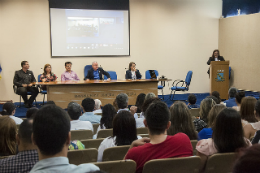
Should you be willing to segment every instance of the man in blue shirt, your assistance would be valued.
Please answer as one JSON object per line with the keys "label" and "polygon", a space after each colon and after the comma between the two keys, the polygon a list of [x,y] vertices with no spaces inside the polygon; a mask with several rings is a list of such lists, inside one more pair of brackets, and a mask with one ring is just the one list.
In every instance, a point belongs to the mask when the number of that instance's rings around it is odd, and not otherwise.
{"label": "man in blue shirt", "polygon": [[189,101],[188,108],[190,109],[195,108],[199,108],[199,105],[196,104],[197,99],[195,95],[194,94],[190,94],[188,98],[188,103]]}
{"label": "man in blue shirt", "polygon": [[82,121],[89,121],[93,124],[100,123],[101,116],[97,115],[95,115],[93,111],[94,111],[95,102],[94,101],[92,98],[86,98],[82,101],[82,105],[84,112],[84,114],[80,116],[79,120]]}
{"label": "man in blue shirt", "polygon": [[102,75],[103,75],[107,76],[107,80],[110,80],[110,76],[109,73],[104,70],[102,69],[104,68],[98,67],[98,64],[95,60],[92,64],[92,68],[88,71],[87,76],[85,76],[84,80],[88,81],[91,80],[102,80]]}
{"label": "man in blue shirt", "polygon": [[226,104],[226,107],[230,107],[237,106],[237,104],[235,98],[237,92],[238,92],[236,88],[232,87],[233,88],[230,88],[228,92],[229,96],[229,99],[223,102]]}

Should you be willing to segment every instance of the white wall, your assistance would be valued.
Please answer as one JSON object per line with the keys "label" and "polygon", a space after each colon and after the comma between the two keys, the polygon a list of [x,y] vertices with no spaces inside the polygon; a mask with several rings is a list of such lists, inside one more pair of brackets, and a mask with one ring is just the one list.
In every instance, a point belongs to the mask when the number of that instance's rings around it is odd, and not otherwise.
{"label": "white wall", "polygon": [[[193,76],[189,92],[198,93],[209,92],[209,81],[206,62],[214,49],[218,48],[218,39],[219,17],[221,16],[222,0],[216,0],[212,1],[206,0],[130,0],[130,57],[101,57],[59,58],[51,58],[50,47],[50,36],[49,15],[48,0],[0,0],[0,62],[3,68],[2,75],[2,80],[0,80],[0,100],[4,100],[11,99],[18,102],[19,97],[13,93],[12,86],[13,75],[15,71],[20,69],[20,62],[24,60],[29,61],[30,69],[36,74],[42,73],[41,68],[47,63],[52,64],[53,70],[59,77],[64,70],[64,61],[72,61],[73,64],[72,69],[83,79],[83,67],[95,60],[106,70],[113,70],[117,72],[119,79],[124,79],[125,69],[130,61],[135,61],[144,78],[144,71],[151,69],[155,69],[159,71],[160,75],[164,75],[170,79],[184,79],[188,70],[193,70]],[[167,95],[170,91],[168,85],[168,83],[164,90]]]}

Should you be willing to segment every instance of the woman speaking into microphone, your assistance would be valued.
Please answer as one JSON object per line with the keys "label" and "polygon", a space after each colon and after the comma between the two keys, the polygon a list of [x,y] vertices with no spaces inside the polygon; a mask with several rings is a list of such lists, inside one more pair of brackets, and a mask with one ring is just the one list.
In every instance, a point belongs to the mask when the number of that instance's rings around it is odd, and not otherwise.
{"label": "woman speaking into microphone", "polygon": [[130,62],[129,64],[129,68],[126,72],[125,79],[141,79],[142,75],[140,73],[138,69],[136,69],[136,64],[134,62]]}
{"label": "woman speaking into microphone", "polygon": [[[208,58],[210,59],[207,61],[208,66],[209,65],[211,64],[211,61],[225,61],[225,60],[222,55],[221,57],[220,54],[219,50],[215,49],[217,50],[214,50],[212,56]],[[207,73],[210,74],[210,70],[209,68]]]}

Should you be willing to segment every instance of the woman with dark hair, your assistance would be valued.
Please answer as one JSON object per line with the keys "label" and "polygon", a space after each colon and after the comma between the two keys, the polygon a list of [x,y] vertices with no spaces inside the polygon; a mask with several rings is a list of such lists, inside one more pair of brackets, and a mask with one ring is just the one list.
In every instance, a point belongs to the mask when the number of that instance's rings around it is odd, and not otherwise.
{"label": "woman with dark hair", "polygon": [[129,68],[126,72],[125,79],[141,79],[142,75],[140,73],[138,69],[136,69],[136,64],[134,62],[130,62],[129,64]]}
{"label": "woman with dark hair", "polygon": [[[57,77],[54,73],[52,73],[51,69],[52,71],[52,69],[50,64],[45,64],[44,68],[44,72],[43,73],[40,77],[41,82],[49,82],[56,81]],[[45,90],[46,90],[46,86],[42,86],[42,89]]]}
{"label": "woman with dark hair", "polygon": [[238,111],[240,111],[241,104],[242,100],[245,96],[245,92],[243,91],[239,91],[241,92],[236,93],[235,99],[237,106],[233,106],[232,108]]}
{"label": "woman with dark hair", "polygon": [[[207,61],[207,65],[210,65],[211,61],[224,61],[226,60],[222,57],[224,56],[220,56],[220,53],[218,49],[216,49],[215,51],[214,49],[212,56],[208,58],[210,59]],[[210,68],[207,73],[210,74]]]}
{"label": "woman with dark hair", "polygon": [[191,140],[197,140],[198,137],[194,127],[194,125],[192,122],[192,117],[190,112],[189,109],[185,103],[180,101],[176,101],[170,108],[170,112],[171,114],[170,118],[171,124],[170,128],[168,130],[167,134],[172,136],[180,132],[185,133],[190,139]]}
{"label": "woman with dark hair", "polygon": [[11,102],[6,102],[3,106],[3,110],[4,111],[0,112],[0,114],[4,116],[5,115],[9,116],[11,118],[15,121],[16,124],[20,124],[24,121],[22,119],[14,116],[15,112],[16,109],[14,104]]}
{"label": "woman with dark hair", "polygon": [[35,115],[38,111],[39,109],[35,107],[31,107],[33,108],[29,108],[26,113],[26,118],[30,118],[33,119]]}
{"label": "woman with dark hair", "polygon": [[109,129],[113,128],[113,121],[115,114],[116,116],[116,111],[114,107],[112,106],[114,105],[108,104],[107,104],[103,107],[102,112],[102,117],[100,121],[100,124],[97,130],[97,132],[101,129]]}
{"label": "woman with dark hair", "polygon": [[254,112],[256,103],[257,101],[254,97],[248,96],[243,98],[241,103],[240,112],[241,117],[243,126],[244,126],[249,123],[253,123],[258,122],[258,121],[256,117]]}
{"label": "woman with dark hair", "polygon": [[0,119],[0,156],[4,156],[15,155],[16,153],[16,140],[17,128],[15,123],[13,119],[12,119],[8,116],[1,116]]}
{"label": "woman with dark hair", "polygon": [[197,151],[197,155],[201,157],[203,164],[204,162],[203,167],[205,166],[205,163],[208,157],[214,154],[219,153],[223,153],[234,152],[241,148],[244,148],[251,145],[250,141],[244,138],[244,135],[241,121],[239,113],[235,110],[231,108],[224,108],[219,114],[216,119],[216,123],[214,127],[213,128],[213,133],[212,138],[206,139],[204,139],[198,142],[196,147]]}
{"label": "woman with dark hair", "polygon": [[128,111],[120,111],[115,117],[113,121],[113,135],[112,137],[108,137],[105,139],[103,141],[100,145],[98,149],[98,160],[99,162],[102,161],[103,153],[106,148],[125,145],[131,145],[132,142],[137,139],[139,139],[142,137],[137,136],[136,123],[134,118],[132,114]]}
{"label": "woman with dark hair", "polygon": [[216,102],[215,100],[216,104],[220,104],[221,102],[221,100],[220,95],[218,91],[213,91],[211,94],[211,96],[213,96],[217,98],[217,100]]}
{"label": "woman with dark hair", "polygon": [[146,94],[142,93],[140,93],[137,97],[135,106],[137,107],[137,112],[135,113],[141,113],[143,104],[145,99]]}

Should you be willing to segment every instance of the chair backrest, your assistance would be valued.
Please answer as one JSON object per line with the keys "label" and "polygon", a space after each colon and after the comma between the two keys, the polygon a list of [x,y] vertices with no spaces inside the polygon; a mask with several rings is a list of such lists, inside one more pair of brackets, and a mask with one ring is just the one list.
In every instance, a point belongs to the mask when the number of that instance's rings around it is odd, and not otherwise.
{"label": "chair backrest", "polygon": [[111,147],[104,150],[103,154],[102,161],[108,161],[123,160],[123,159],[130,147],[130,145],[124,145],[126,146],[121,146]]}
{"label": "chair backrest", "polygon": [[[117,75],[115,71],[107,71],[110,75],[111,80],[117,80]],[[106,81],[107,78],[104,74],[104,78]]]}
{"label": "chair backrest", "polygon": [[84,68],[84,77],[86,77],[88,72],[92,67],[92,65],[86,65]]}
{"label": "chair backrest", "polygon": [[188,71],[185,81],[186,85],[189,86],[190,84],[193,72],[192,71]]}
{"label": "chair backrest", "polygon": [[233,164],[236,158],[236,154],[234,153],[217,153],[219,154],[215,154],[209,157],[207,162],[206,165],[205,169],[205,173],[231,173],[232,171]]}
{"label": "chair backrest", "polygon": [[201,115],[199,114],[200,108],[194,108],[190,109],[190,111],[191,115],[195,117],[199,117]]}
{"label": "chair backrest", "polygon": [[91,149],[76,150],[72,150],[68,151],[68,155],[69,163],[72,164],[78,165],[84,163],[97,162],[98,150],[93,148]]}
{"label": "chair backrest", "polygon": [[135,161],[131,160],[120,160],[118,161],[112,161],[102,162],[92,163],[94,164],[100,168],[100,170],[104,171],[108,173],[123,173],[121,172],[128,173],[135,173],[136,171],[136,165]]}
{"label": "chair backrest", "polygon": [[145,127],[139,127],[141,128],[137,128],[137,134],[148,134],[148,129]]}
{"label": "chair backrest", "polygon": [[[151,79],[150,71],[148,69],[145,73],[145,79]],[[157,70],[154,70],[155,73],[158,78],[159,74]]]}
{"label": "chair backrest", "polygon": [[197,149],[196,151],[196,146],[198,142],[197,140],[191,140],[191,142],[193,149],[193,155],[196,155]]}
{"label": "chair backrest", "polygon": [[149,160],[151,161],[146,162],[143,168],[143,173],[159,173],[157,172],[166,173],[197,173],[199,172],[201,160],[200,157],[196,156],[191,156],[193,157],[172,158],[162,159]]}
{"label": "chair backrest", "polygon": [[93,132],[94,130],[93,134],[96,134],[97,130],[99,126],[98,122],[97,124],[92,124],[93,126]]}
{"label": "chair backrest", "polygon": [[113,129],[100,129],[97,134],[97,138],[106,138],[110,136],[113,136]]}
{"label": "chair backrest", "polygon": [[94,148],[98,149],[101,143],[105,138],[101,138],[97,139],[93,139],[81,140],[82,144],[84,144],[84,145],[86,149],[89,148]]}
{"label": "chair backrest", "polygon": [[71,130],[71,141],[74,140],[78,140],[91,139],[93,138],[93,134],[92,130]]}
{"label": "chair backrest", "polygon": [[42,82],[41,79],[41,75],[43,74],[39,74],[38,77],[38,82]]}

